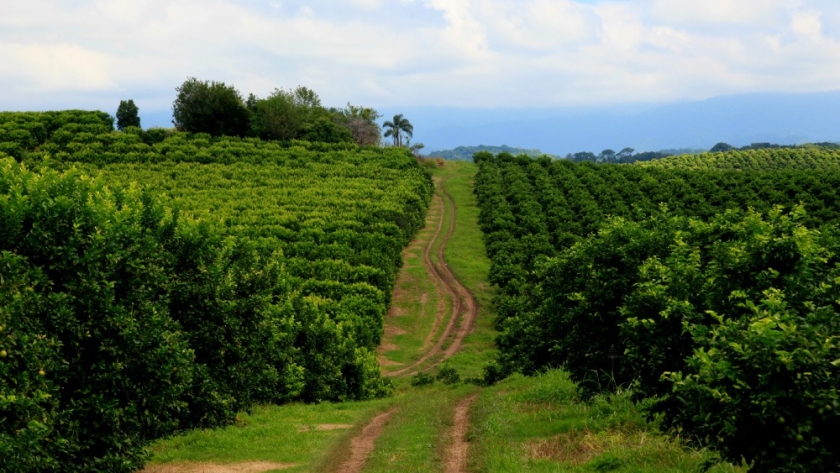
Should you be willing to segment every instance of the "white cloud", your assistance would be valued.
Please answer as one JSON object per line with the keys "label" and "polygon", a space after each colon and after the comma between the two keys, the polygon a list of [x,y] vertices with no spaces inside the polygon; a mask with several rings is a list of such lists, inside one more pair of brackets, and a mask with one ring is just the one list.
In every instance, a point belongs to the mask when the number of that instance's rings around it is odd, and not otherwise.
{"label": "white cloud", "polygon": [[114,89],[117,85],[111,74],[115,70],[115,65],[109,56],[71,44],[0,44],[0,75],[7,77],[15,77],[20,79],[18,92],[36,93],[42,91],[50,92],[58,90],[107,91]]}
{"label": "white cloud", "polygon": [[7,108],[104,107],[118,99],[142,96],[155,106],[169,106],[176,86],[188,76],[232,82],[244,93],[266,94],[273,89],[307,85],[320,93],[326,104],[361,103],[372,105],[542,106],[693,99],[728,93],[771,91],[812,91],[840,88],[840,5],[826,0],[606,0],[585,2],[572,0],[286,0],[263,2],[251,0],[149,0],[142,3],[128,0],[33,0],[0,3],[0,102]]}

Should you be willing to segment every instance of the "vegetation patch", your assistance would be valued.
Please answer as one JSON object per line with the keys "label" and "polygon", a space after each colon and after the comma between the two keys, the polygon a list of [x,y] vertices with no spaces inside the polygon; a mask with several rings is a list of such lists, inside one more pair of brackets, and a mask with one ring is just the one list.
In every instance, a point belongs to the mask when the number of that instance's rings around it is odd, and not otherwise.
{"label": "vegetation patch", "polygon": [[[837,469],[840,445],[830,432],[839,427],[837,377],[840,372],[840,328],[837,324],[840,202],[833,189],[840,176],[834,163],[837,151],[805,148],[731,152],[730,159],[763,158],[741,172],[577,164],[524,157],[476,155],[480,168],[477,190],[482,209],[481,222],[492,263],[490,279],[499,286],[497,327],[501,330],[498,363],[487,368],[485,380],[493,382],[516,370],[530,375],[555,366],[565,366],[586,397],[631,386],[636,400],[651,399],[645,406],[652,419],[661,414],[661,427],[699,445],[713,448],[731,462],[745,461],[759,471],[820,471]],[[813,166],[790,170],[811,157]]]}

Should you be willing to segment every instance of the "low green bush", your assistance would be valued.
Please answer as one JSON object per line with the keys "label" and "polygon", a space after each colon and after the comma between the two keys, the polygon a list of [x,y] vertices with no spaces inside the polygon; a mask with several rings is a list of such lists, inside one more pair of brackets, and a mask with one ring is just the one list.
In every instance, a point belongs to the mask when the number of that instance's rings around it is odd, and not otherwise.
{"label": "low green bush", "polygon": [[453,368],[446,364],[440,368],[437,375],[436,375],[435,379],[447,385],[457,384],[461,382],[461,378],[460,375],[455,368]]}
{"label": "low green bush", "polygon": [[436,379],[435,377],[427,373],[420,372],[411,377],[411,385],[417,387],[433,385]]}

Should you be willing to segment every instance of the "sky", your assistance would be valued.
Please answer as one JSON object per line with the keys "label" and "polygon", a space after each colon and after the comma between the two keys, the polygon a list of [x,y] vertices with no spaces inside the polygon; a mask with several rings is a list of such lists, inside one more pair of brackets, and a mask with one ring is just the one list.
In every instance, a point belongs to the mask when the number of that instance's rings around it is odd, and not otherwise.
{"label": "sky", "polygon": [[188,77],[232,83],[244,94],[266,95],[276,88],[311,87],[327,106],[340,106],[349,102],[391,111],[403,107],[458,107],[474,109],[580,107],[700,100],[721,95],[764,92],[802,93],[840,90],[840,3],[836,0],[314,0],[303,1],[209,0],[0,0],[0,110],[101,109],[113,113],[120,99],[133,98],[143,112],[170,110],[176,87]]}

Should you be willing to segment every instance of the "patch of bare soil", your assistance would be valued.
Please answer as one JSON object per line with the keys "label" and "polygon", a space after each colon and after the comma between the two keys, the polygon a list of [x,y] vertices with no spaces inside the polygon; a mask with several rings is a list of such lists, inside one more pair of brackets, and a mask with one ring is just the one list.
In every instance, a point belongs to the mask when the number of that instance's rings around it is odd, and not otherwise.
{"label": "patch of bare soil", "polygon": [[396,407],[375,417],[363,428],[359,435],[352,439],[350,447],[351,452],[349,458],[337,469],[337,473],[358,473],[362,471],[368,458],[374,447],[375,441],[381,434],[385,425],[398,410]]}
{"label": "patch of bare soil", "polygon": [[389,317],[401,317],[407,315],[407,310],[403,308],[395,307],[397,306],[392,306],[387,315]]}
{"label": "patch of bare soil", "polygon": [[280,470],[298,466],[294,464],[289,464],[266,462],[249,462],[229,464],[222,464],[198,462],[179,462],[175,463],[148,466],[139,473],[262,473],[275,470]]}
{"label": "patch of bare soil", "polygon": [[454,419],[454,424],[451,433],[451,443],[447,451],[447,455],[445,461],[445,473],[466,473],[468,460],[469,446],[466,436],[469,424],[469,408],[478,396],[475,394],[462,399],[455,408]]}
{"label": "patch of bare soil", "polygon": [[302,426],[298,428],[298,432],[324,431],[328,431],[349,429],[354,426],[351,424],[320,424],[313,426]]}

